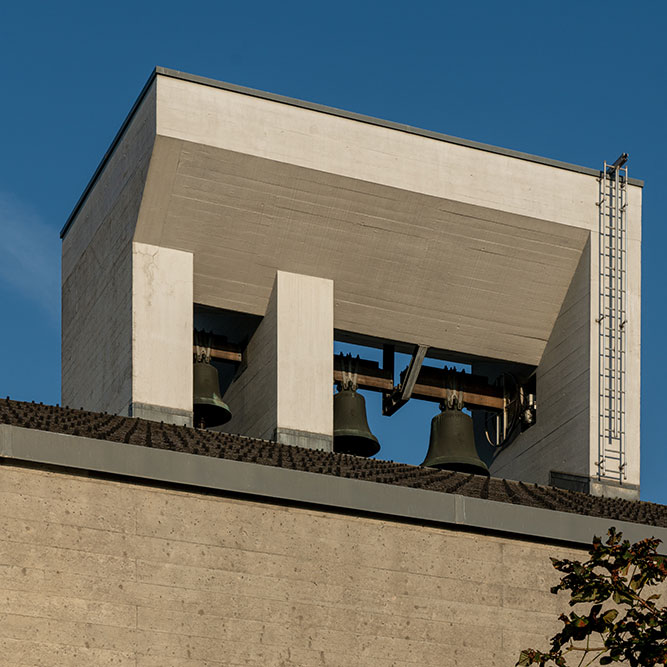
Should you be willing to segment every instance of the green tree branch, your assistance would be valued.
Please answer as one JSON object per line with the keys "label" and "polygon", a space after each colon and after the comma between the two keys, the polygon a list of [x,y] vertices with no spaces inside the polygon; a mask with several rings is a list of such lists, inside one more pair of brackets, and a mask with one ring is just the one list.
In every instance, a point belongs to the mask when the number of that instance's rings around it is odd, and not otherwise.
{"label": "green tree branch", "polygon": [[[667,665],[667,608],[658,606],[655,601],[661,597],[655,593],[644,598],[644,589],[664,582],[667,577],[666,558],[656,552],[661,541],[652,537],[633,544],[622,538],[622,534],[611,528],[604,544],[600,538],[594,537],[587,562],[551,559],[554,568],[563,574],[560,583],[551,589],[552,593],[569,592],[569,606],[591,605],[586,614],[571,612],[560,616],[563,627],[551,640],[551,649],[545,653],[531,648],[523,650],[516,665],[522,667],[530,665],[568,667],[567,654],[575,651],[582,654],[577,667],[587,667],[597,661],[602,665],[625,661],[632,667],[649,667],[653,665]],[[602,645],[590,646],[593,635],[600,640]]]}

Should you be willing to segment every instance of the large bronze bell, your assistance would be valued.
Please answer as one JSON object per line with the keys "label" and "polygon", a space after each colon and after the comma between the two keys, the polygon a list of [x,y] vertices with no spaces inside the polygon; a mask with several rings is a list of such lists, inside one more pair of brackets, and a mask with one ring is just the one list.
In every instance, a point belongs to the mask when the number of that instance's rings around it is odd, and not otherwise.
{"label": "large bronze bell", "polygon": [[455,403],[453,408],[442,407],[442,411],[434,417],[431,423],[431,432],[428,452],[422,466],[489,476],[489,472],[485,463],[479,458],[474,441],[473,426],[472,418],[460,410]]}
{"label": "large bronze bell", "polygon": [[193,380],[194,396],[193,400],[194,426],[208,428],[223,424],[229,421],[232,416],[231,410],[223,401],[220,393],[219,378],[217,369],[204,359],[194,361],[194,373]]}
{"label": "large bronze bell", "polygon": [[381,449],[377,439],[372,433],[368,425],[364,397],[351,388],[342,388],[334,397],[334,427],[333,444],[335,452],[350,454],[367,457],[375,454]]}

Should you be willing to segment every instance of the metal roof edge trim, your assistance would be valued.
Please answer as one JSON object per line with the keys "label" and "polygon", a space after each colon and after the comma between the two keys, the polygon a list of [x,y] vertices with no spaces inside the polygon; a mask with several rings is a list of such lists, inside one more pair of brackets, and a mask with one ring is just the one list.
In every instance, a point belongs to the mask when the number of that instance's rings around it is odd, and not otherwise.
{"label": "metal roof edge trim", "polygon": [[203,456],[37,430],[3,424],[0,428],[0,458],[45,464],[161,482],[180,484],[226,492],[241,493],[271,499],[305,503],[317,506],[356,511],[480,530],[487,530],[542,539],[589,545],[594,534],[604,535],[612,523],[632,542],[653,535],[667,543],[667,529],[659,527],[467,497],[458,495],[371,482]]}
{"label": "metal roof edge trim", "polygon": [[[601,172],[595,169],[540,156],[435,132],[399,123],[302,100],[221,81],[158,66],[153,71],[90,180],[69,216],[60,233],[60,238],[64,238],[72,222],[125,131],[148,89],[157,75],[165,76],[285,104],[403,132],[471,148],[515,158],[597,177]],[[629,178],[629,184],[644,188],[644,180]]]}

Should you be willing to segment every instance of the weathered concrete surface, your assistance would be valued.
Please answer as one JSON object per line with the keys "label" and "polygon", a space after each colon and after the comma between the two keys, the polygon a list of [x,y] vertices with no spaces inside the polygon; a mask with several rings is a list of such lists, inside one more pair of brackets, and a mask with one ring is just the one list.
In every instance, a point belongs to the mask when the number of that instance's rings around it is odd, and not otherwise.
{"label": "weathered concrete surface", "polygon": [[548,557],[580,557],[582,551],[516,539],[177,491],[4,465],[0,467],[0,648],[6,665],[36,664],[61,667],[95,665],[202,667],[209,665],[307,666],[312,665],[453,665],[464,667],[513,665],[521,648],[546,645],[546,639],[558,628],[557,616],[567,605],[547,590],[558,580]]}
{"label": "weathered concrete surface", "polygon": [[[74,218],[63,243],[63,402],[94,409],[127,412],[152,417],[161,414],[163,398],[148,395],[132,401],[132,307],[128,297],[132,241],[194,254],[193,299],[199,304],[257,315],[266,313],[277,270],[335,281],[334,328],[395,342],[427,344],[441,352],[542,366],[537,403],[558,430],[525,435],[526,448],[503,456],[502,466],[512,457],[511,476],[544,481],[552,465],[581,474],[593,474],[598,457],[597,357],[598,281],[598,182],[594,175],[378,125],[159,73]],[[639,482],[641,187],[629,185],[627,270],[628,278],[626,449],[626,482],[633,489]],[[588,313],[584,296],[571,308],[572,292],[588,289]],[[581,276],[582,252],[589,258],[587,283]],[[292,438],[300,428],[284,425],[281,433]],[[549,452],[541,464],[537,451]]]}
{"label": "weathered concrete surface", "polygon": [[191,253],[134,242],[132,252],[132,416],[145,416],[153,408],[163,421],[192,425],[193,381],[193,257]]}
{"label": "weathered concrete surface", "polygon": [[239,433],[300,446],[331,450],[333,433],[333,338],[334,284],[329,280],[278,271],[265,316],[251,340],[246,351],[246,365],[226,392],[224,398],[233,413],[232,420],[217,430],[233,433]]}
{"label": "weathered concrete surface", "polygon": [[400,189],[542,219],[590,230],[597,229],[597,184],[594,176],[566,170],[434,139],[231,91],[165,76],[157,76],[158,134],[180,140]]}
{"label": "weathered concrete surface", "polygon": [[276,305],[277,293],[273,290],[263,318],[245,350],[245,366],[237,371],[237,375],[224,394],[224,399],[232,411],[232,419],[227,423],[213,429],[221,432],[236,433],[264,439],[274,439],[277,423],[277,395],[278,391],[277,372],[277,309]]}
{"label": "weathered concrete surface", "polygon": [[330,280],[280,271],[276,274],[277,348],[277,427],[279,436],[287,431],[291,431],[320,434],[331,449],[333,433],[333,389],[334,282]]}
{"label": "weathered concrete surface", "polygon": [[551,471],[587,476],[591,475],[589,450],[597,448],[596,433],[591,430],[591,413],[597,414],[597,393],[591,393],[591,374],[597,382],[597,367],[591,368],[590,352],[594,331],[590,319],[590,301],[598,295],[591,295],[590,281],[591,245],[587,244],[571,283],[543,356],[537,369],[537,391],[538,411],[536,424],[522,434],[494,460],[490,471],[495,476],[549,485]]}
{"label": "weathered concrete surface", "polygon": [[590,492],[596,495],[639,499],[640,474],[641,282],[641,230],[640,226],[641,200],[636,198],[632,217],[627,254],[627,269],[628,273],[626,339],[625,453],[626,457],[623,482],[619,484],[599,477],[599,376],[598,365],[600,320],[599,303],[599,233],[593,233],[583,252],[537,369],[537,389],[538,415],[536,425],[518,436],[514,442],[496,458],[491,468],[492,475],[548,485],[550,471],[579,474],[591,478]]}
{"label": "weathered concrete surface", "polygon": [[587,230],[495,209],[352,178],[158,135],[134,240],[191,251],[195,256],[195,302],[260,315],[265,312],[276,270],[332,279],[336,286],[335,328],[402,342],[418,340],[435,348],[537,365],[588,235]]}
{"label": "weathered concrete surface", "polygon": [[[274,502],[302,503],[323,508],[379,516],[483,532],[488,531],[528,539],[588,546],[594,535],[606,535],[610,519],[490,500],[482,498],[394,485],[240,461],[205,456],[0,424],[0,458],[29,465],[45,465],[92,474],[114,475],[149,483],[175,484],[214,493],[241,494]],[[626,520],[614,520],[615,527],[633,542],[653,535],[667,545],[667,529]]]}
{"label": "weathered concrete surface", "polygon": [[91,192],[78,213],[76,221],[63,241],[62,258],[62,404],[128,415],[131,400],[132,334],[132,241],[155,135],[155,89],[153,85],[126,131],[122,149],[114,151]]}

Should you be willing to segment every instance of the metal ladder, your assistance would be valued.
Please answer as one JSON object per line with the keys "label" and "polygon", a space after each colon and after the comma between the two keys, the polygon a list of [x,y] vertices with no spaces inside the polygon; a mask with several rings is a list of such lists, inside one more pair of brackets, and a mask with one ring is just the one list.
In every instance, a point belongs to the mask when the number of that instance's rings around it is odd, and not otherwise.
{"label": "metal ladder", "polygon": [[597,322],[599,326],[599,396],[598,400],[599,428],[597,478],[601,480],[611,480],[621,483],[627,478],[625,437],[626,335],[627,274],[626,269],[628,182],[627,154],[623,153],[611,166],[605,160],[599,181],[599,311]]}

